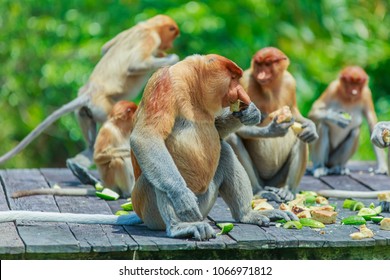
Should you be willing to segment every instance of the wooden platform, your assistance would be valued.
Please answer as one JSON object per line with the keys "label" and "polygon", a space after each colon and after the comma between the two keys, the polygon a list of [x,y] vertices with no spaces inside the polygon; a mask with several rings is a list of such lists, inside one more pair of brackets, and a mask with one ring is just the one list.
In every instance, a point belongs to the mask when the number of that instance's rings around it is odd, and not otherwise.
{"label": "wooden platform", "polygon": [[[236,223],[234,229],[227,235],[223,235],[209,241],[200,242],[192,240],[167,238],[164,232],[148,230],[144,225],[134,226],[87,225],[59,223],[18,222],[0,224],[0,259],[390,259],[390,231],[379,230],[379,225],[367,224],[375,233],[374,238],[355,241],[348,237],[350,233],[357,231],[357,226],[346,226],[339,223],[327,226],[322,231],[305,228],[298,230],[289,230],[272,226],[264,228],[259,226]],[[56,183],[63,187],[69,186],[83,187],[68,169],[33,169],[31,170],[0,170],[2,188],[0,188],[0,211],[9,210],[24,210],[110,214],[120,209],[121,200],[108,202],[96,197],[33,196],[16,199],[9,198],[15,190],[52,187]],[[304,176],[299,190],[339,189],[346,190],[362,190],[366,191],[390,189],[390,177],[370,174],[367,170],[373,164],[361,162],[355,162],[349,165],[353,173],[349,176],[327,176],[319,180],[309,176]],[[225,203],[219,199],[208,217],[210,224],[215,227],[215,222],[233,221]],[[338,220],[355,213],[341,208],[343,200],[334,200],[338,205]],[[390,212],[383,215],[390,217]]]}

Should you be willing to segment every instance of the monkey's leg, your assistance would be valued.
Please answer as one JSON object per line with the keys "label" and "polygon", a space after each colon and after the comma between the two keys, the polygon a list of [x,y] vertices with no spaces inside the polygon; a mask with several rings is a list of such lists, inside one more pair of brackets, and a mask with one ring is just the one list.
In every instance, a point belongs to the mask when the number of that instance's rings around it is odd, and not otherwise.
{"label": "monkey's leg", "polygon": [[256,193],[263,189],[265,183],[261,179],[259,174],[257,170],[254,166],[254,164],[240,137],[236,134],[232,132],[225,140],[232,148],[238,159],[244,168],[249,177],[253,191],[253,193]]}
{"label": "monkey's leg", "polygon": [[163,192],[155,189],[157,201],[158,208],[166,226],[166,232],[169,237],[193,237],[198,240],[207,240],[211,238],[215,238],[216,234],[213,228],[207,222],[203,221],[196,221],[182,217],[180,218],[176,215],[175,210],[168,196]]}
{"label": "monkey's leg", "polygon": [[[169,237],[193,237],[199,240],[206,240],[215,237],[215,230],[206,222],[193,220],[185,215],[179,218],[175,211],[171,200],[166,193],[158,190],[151,185],[145,178],[143,174],[137,179],[132,195],[133,206],[136,212],[150,229],[161,230],[165,229]],[[203,199],[204,203],[211,198],[206,198],[207,194]]]}
{"label": "monkey's leg", "polygon": [[330,151],[329,131],[329,127],[323,123],[319,123],[317,126],[317,131],[319,138],[315,141],[309,144],[310,152],[311,159],[313,163],[312,173],[314,177],[324,176],[328,174],[328,170],[326,166],[328,159]]}
{"label": "monkey's leg", "polygon": [[76,113],[80,127],[81,127],[84,138],[87,143],[87,148],[83,151],[78,154],[74,157],[66,160],[67,166],[78,179],[84,184],[90,184],[94,185],[99,181],[93,176],[89,173],[88,169],[93,163],[93,148],[96,138],[97,132],[96,123],[93,118],[92,113],[87,107],[82,107],[76,111]]}
{"label": "monkey's leg", "polygon": [[78,179],[84,184],[91,185],[95,186],[98,182],[99,184],[101,182],[89,172],[88,168],[85,167],[73,161],[73,159],[67,159],[66,164],[67,166]]}
{"label": "monkey's leg", "polygon": [[267,185],[270,186],[265,187],[263,191],[259,192],[260,196],[269,200],[279,202],[284,202],[289,201],[294,199],[294,195],[297,188],[304,174],[307,162],[307,144],[299,140],[297,140],[291,149],[290,154],[287,160],[283,166],[271,180],[267,181]]}
{"label": "monkey's leg", "polygon": [[345,140],[333,151],[330,154],[328,163],[331,168],[330,170],[330,174],[341,175],[349,174],[349,169],[345,166],[347,162],[355,152],[357,150],[360,132],[360,128],[355,128],[350,132]]}
{"label": "monkey's leg", "polygon": [[297,220],[296,216],[290,212],[282,211],[278,209],[267,211],[255,211],[251,209],[252,191],[249,178],[243,167],[235,155],[231,147],[222,140],[221,147],[221,156],[218,168],[215,177],[217,183],[221,182],[219,190],[220,195],[228,205],[234,219],[240,222],[261,225],[265,226],[269,225],[270,220],[281,219],[291,220],[292,219]]}

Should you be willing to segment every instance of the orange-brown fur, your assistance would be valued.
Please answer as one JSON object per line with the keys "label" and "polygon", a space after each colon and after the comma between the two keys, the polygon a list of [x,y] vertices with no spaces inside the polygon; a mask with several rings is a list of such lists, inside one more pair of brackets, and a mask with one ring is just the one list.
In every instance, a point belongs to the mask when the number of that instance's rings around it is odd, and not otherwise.
{"label": "orange-brown fur", "polygon": [[[135,126],[146,132],[152,131],[153,135],[162,138],[181,175],[184,179],[188,188],[195,194],[201,194],[206,192],[218,166],[220,146],[220,139],[214,123],[216,114],[230,102],[235,101],[239,98],[248,102],[249,98],[239,85],[238,80],[242,73],[241,69],[228,59],[215,55],[208,55],[204,59],[199,56],[194,56],[186,59],[179,64],[160,70],[150,79],[146,88],[136,116]],[[141,218],[145,218],[144,213],[150,206],[145,196],[149,195],[143,180],[139,178],[133,191],[133,205],[136,212]],[[215,67],[218,73],[214,75],[202,76],[203,67]],[[175,129],[180,118],[192,127],[185,129]],[[206,92],[210,92],[210,88],[214,89],[214,94],[205,95]],[[236,87],[241,88],[237,91],[228,89]],[[224,68],[224,75],[219,74]],[[231,83],[232,75],[236,76]]]}
{"label": "orange-brown fur", "polygon": [[98,134],[94,149],[94,160],[102,180],[105,187],[111,188],[115,190],[119,190],[124,196],[130,196],[134,181],[131,177],[133,177],[133,169],[130,156],[130,136],[133,125],[133,117],[137,107],[135,103],[127,101],[119,101],[114,106],[108,120],[103,125]]}

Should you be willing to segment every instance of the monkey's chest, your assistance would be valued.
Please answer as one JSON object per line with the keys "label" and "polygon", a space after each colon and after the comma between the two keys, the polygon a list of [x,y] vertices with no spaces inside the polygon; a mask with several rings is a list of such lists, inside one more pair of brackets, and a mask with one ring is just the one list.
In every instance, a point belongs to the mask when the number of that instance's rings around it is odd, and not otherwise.
{"label": "monkey's chest", "polygon": [[349,113],[351,116],[351,122],[347,127],[343,128],[342,128],[336,124],[332,123],[329,122],[330,134],[330,145],[332,149],[336,148],[343,142],[347,139],[353,129],[360,127],[363,121],[363,113],[361,108],[360,107],[354,108],[347,108],[340,106],[338,109],[336,106],[336,110],[337,110]]}
{"label": "monkey's chest", "polygon": [[298,139],[290,129],[289,131],[284,137],[266,138],[250,139],[244,140],[244,144],[250,156],[253,163],[259,174],[262,179],[270,179],[274,177],[279,171],[287,161],[289,157],[293,147]]}
{"label": "monkey's chest", "polygon": [[166,141],[166,145],[179,171],[186,182],[188,187],[196,194],[201,194],[207,191],[208,187],[214,176],[218,165],[221,147],[220,142],[219,135],[213,123],[197,124],[187,121],[186,122],[180,121],[175,123],[173,131]]}

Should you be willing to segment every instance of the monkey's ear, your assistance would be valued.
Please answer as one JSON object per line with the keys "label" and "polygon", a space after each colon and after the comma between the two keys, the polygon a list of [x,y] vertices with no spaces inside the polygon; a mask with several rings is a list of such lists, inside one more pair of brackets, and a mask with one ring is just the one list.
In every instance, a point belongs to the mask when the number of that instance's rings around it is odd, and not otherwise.
{"label": "monkey's ear", "polygon": [[242,77],[243,71],[237,64],[230,60],[226,59],[225,63],[224,61],[226,67],[231,73],[233,76],[237,76],[238,78]]}

